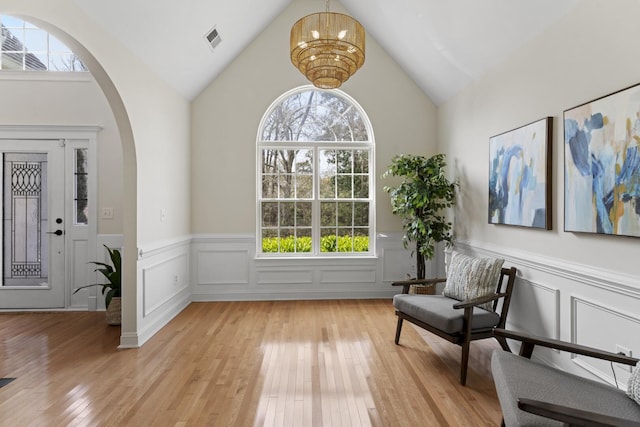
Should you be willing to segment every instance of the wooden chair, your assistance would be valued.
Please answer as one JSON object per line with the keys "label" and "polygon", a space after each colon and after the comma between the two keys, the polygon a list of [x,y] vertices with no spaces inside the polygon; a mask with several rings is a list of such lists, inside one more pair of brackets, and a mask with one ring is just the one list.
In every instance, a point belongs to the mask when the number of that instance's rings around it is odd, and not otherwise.
{"label": "wooden chair", "polygon": [[555,425],[596,426],[630,426],[640,427],[640,406],[623,391],[604,383],[585,378],[530,360],[535,346],[539,346],[590,357],[614,363],[619,363],[632,366],[638,363],[639,359],[562,341],[535,336],[519,332],[495,329],[496,336],[516,340],[522,342],[519,356],[505,351],[495,350],[492,356],[491,366],[497,393],[503,414],[502,426]]}
{"label": "wooden chair", "polygon": [[[466,385],[466,379],[470,345],[471,341],[488,338],[496,338],[504,350],[510,350],[504,337],[493,336],[493,328],[501,328],[505,326],[516,275],[516,267],[502,268],[500,274],[495,293],[487,296],[461,301],[440,295],[408,295],[410,286],[441,283],[447,280],[442,278],[417,280],[417,279],[393,282],[392,286],[403,286],[403,293],[395,296],[393,301],[398,319],[395,340],[398,345],[404,319],[453,343],[462,346],[460,381],[462,385]],[[492,303],[494,313],[479,307],[488,303]]]}

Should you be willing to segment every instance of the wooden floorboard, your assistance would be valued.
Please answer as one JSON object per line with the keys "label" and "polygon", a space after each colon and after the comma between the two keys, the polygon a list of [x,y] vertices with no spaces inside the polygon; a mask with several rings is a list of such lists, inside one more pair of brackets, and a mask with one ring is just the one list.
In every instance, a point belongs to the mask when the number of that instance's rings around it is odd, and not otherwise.
{"label": "wooden floorboard", "polygon": [[120,328],[105,325],[103,312],[32,313],[0,313],[0,376],[17,378],[0,390],[0,426],[366,426],[498,426],[501,416],[489,368],[490,353],[499,346],[490,340],[472,343],[470,367],[466,388],[458,384],[460,348],[405,323],[400,346],[393,343],[396,321],[391,300],[346,300],[336,301],[225,302],[193,303],[140,349],[117,350]]}

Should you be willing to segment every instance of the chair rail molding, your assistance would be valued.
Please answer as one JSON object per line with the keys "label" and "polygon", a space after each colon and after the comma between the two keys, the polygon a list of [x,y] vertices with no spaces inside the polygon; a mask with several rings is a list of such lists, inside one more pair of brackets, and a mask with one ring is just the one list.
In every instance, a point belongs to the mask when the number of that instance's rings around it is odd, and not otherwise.
{"label": "chair rail molding", "polygon": [[475,253],[501,257],[517,266],[530,268],[574,281],[632,297],[640,299],[640,275],[631,275],[609,270],[592,267],[587,265],[540,255],[535,253],[520,251],[510,248],[500,247],[483,243],[468,241],[456,241],[455,246]]}

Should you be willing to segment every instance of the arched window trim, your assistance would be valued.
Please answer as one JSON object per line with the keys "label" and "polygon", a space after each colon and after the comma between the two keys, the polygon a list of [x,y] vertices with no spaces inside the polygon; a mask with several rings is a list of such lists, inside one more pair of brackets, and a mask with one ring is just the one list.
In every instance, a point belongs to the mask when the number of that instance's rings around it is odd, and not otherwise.
{"label": "arched window trim", "polygon": [[[279,96],[267,109],[263,115],[257,131],[256,144],[256,257],[261,258],[273,258],[277,259],[298,257],[303,258],[370,258],[375,257],[376,252],[375,243],[376,206],[375,201],[376,181],[375,164],[375,138],[372,126],[367,114],[355,99],[340,89],[325,90],[319,89],[311,85],[304,85],[290,90]],[[369,154],[368,172],[369,186],[369,224],[369,246],[367,252],[321,252],[317,250],[319,245],[317,243],[311,253],[262,253],[262,219],[261,215],[262,187],[262,172],[261,155],[264,147],[289,149],[293,148],[302,149],[306,148],[315,149],[322,146],[338,149],[354,149],[366,147]],[[299,93],[313,91],[331,92],[342,98],[354,107],[362,119],[369,139],[365,141],[306,141],[302,142],[296,141],[266,141],[262,140],[263,130],[267,121],[276,108],[287,99]],[[318,218],[313,219],[314,236],[319,236],[320,222]],[[319,203],[317,195],[318,183],[315,183],[314,203]]]}

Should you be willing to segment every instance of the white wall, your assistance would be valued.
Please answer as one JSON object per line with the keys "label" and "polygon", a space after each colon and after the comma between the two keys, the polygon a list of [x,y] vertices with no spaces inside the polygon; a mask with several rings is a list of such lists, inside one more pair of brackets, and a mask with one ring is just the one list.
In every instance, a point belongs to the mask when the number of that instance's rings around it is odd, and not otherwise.
{"label": "white wall", "polygon": [[0,91],[5,102],[0,103],[0,124],[15,125],[80,125],[99,126],[97,150],[98,164],[98,213],[101,207],[110,207],[114,209],[114,219],[98,219],[98,234],[123,234],[122,205],[122,149],[118,131],[113,115],[103,93],[90,75],[82,75],[77,78],[41,79],[23,79],[22,74],[0,75]]}
{"label": "white wall", "polygon": [[[255,233],[256,189],[256,136],[261,118],[273,101],[288,90],[309,83],[291,63],[289,56],[289,36],[291,27],[298,19],[323,7],[315,2],[295,0],[240,55],[192,104],[192,229],[194,233]],[[363,107],[372,123],[376,142],[376,170],[377,178],[385,170],[394,154],[408,152],[427,155],[435,153],[436,129],[436,107],[371,37],[367,35],[365,65],[340,88],[350,95]],[[381,190],[386,183],[378,178],[376,193],[378,203],[376,215],[378,231],[401,231],[400,221],[390,213],[389,195]],[[344,11],[339,3],[331,2],[331,9],[336,12]]]}
{"label": "white wall", "polygon": [[[455,210],[455,232],[459,247],[464,250],[502,256],[521,269],[508,322],[515,327],[613,351],[616,344],[621,344],[640,355],[640,276],[637,268],[640,251],[638,239],[564,232],[564,147],[562,114],[564,110],[640,82],[640,63],[636,54],[640,31],[637,20],[640,15],[640,3],[632,0],[621,0],[614,3],[600,0],[582,0],[575,10],[439,109],[438,116],[438,147],[447,153],[455,175],[461,182],[459,203]],[[553,230],[545,231],[487,224],[488,200],[489,137],[547,116],[554,116],[553,149]],[[549,353],[541,355],[551,362],[586,375],[588,371],[609,381],[612,377],[611,368],[576,359],[571,364],[569,355]],[[618,378],[626,379],[627,372],[618,372]]]}

